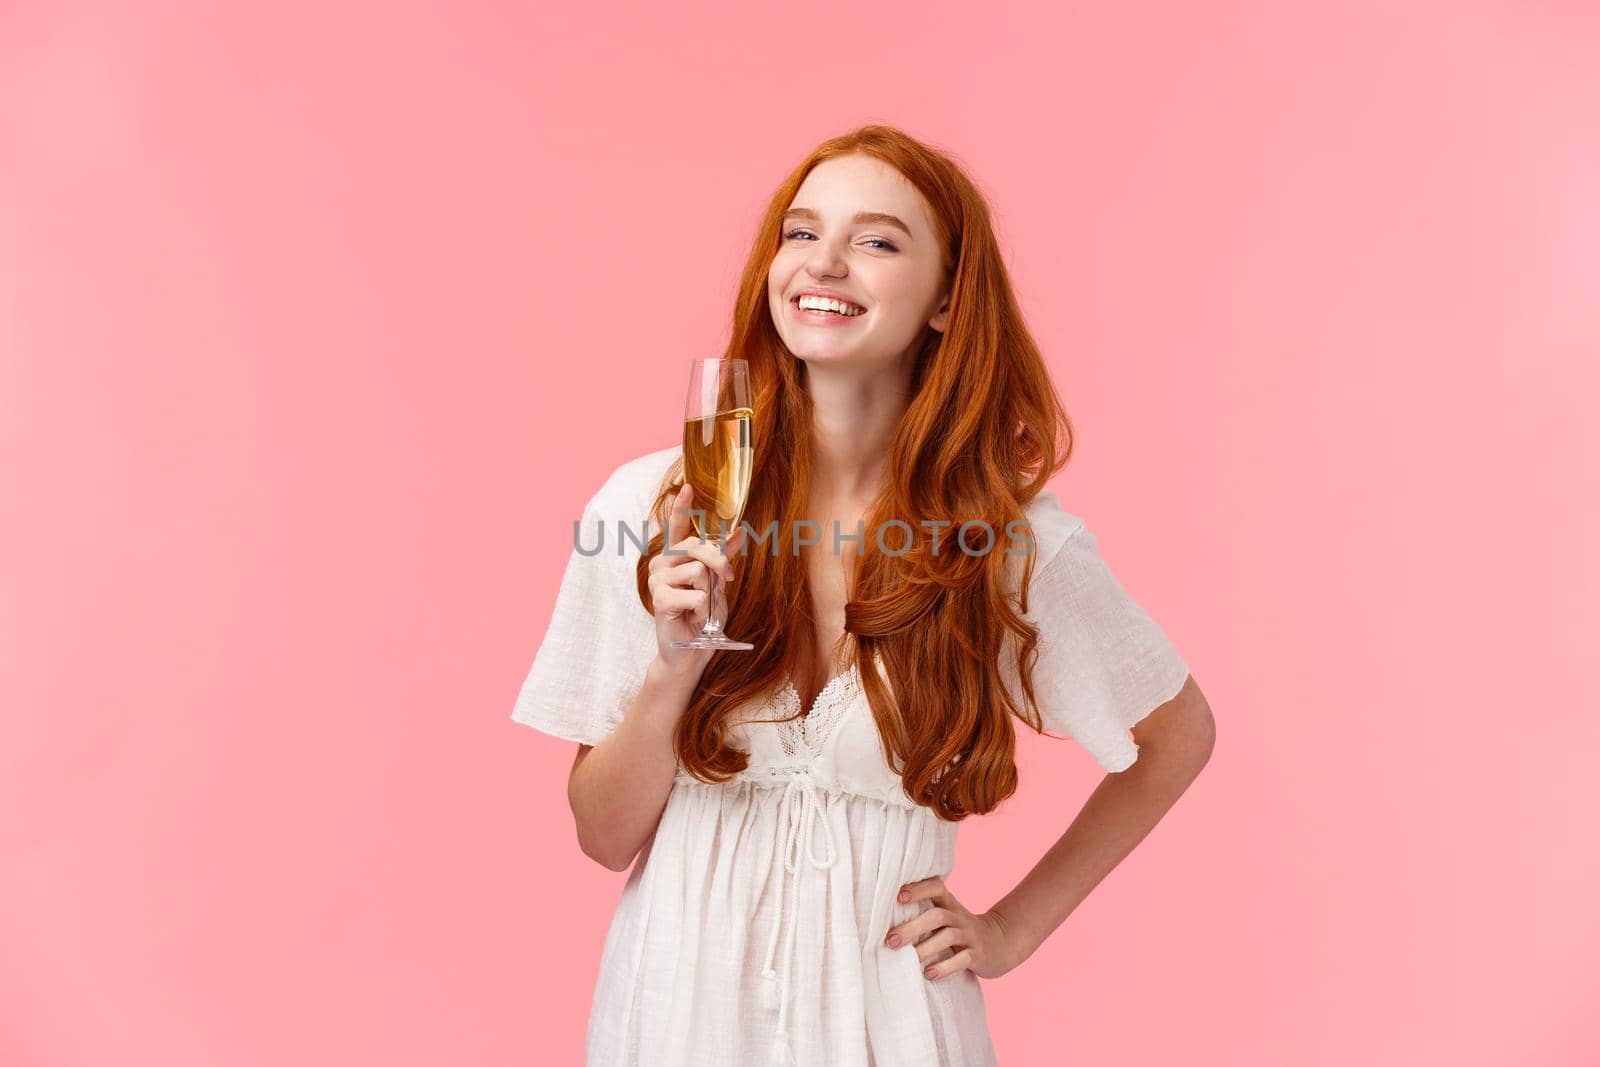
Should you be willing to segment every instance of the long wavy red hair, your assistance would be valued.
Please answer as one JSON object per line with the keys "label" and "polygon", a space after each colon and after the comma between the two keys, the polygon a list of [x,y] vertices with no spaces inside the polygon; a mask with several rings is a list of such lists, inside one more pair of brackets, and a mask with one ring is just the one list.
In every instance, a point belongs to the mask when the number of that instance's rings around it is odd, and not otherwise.
{"label": "long wavy red hair", "polygon": [[[1038,632],[1023,616],[1035,558],[1006,555],[1004,532],[1071,455],[1072,429],[1015,299],[983,197],[953,159],[890,126],[868,125],[821,143],[774,191],[744,268],[726,356],[747,360],[755,412],[753,477],[743,520],[759,532],[776,520],[784,538],[805,516],[810,484],[812,407],[804,365],[781,343],[767,299],[768,270],[781,242],[781,220],[807,174],[822,161],[856,152],[875,157],[900,171],[926,199],[943,248],[951,295],[945,332],[924,327],[914,355],[913,394],[891,444],[882,491],[864,518],[866,525],[845,612],[844,661],[859,673],[888,759],[910,797],[949,821],[991,811],[1017,788],[1013,714],[1041,730],[1031,676]],[[704,782],[724,782],[747,767],[748,753],[726,742],[730,717],[743,701],[766,695],[813,667],[815,632],[805,559],[784,549],[745,552],[737,582],[728,587],[727,631],[756,644],[754,651],[713,656],[676,731],[676,752],[684,769]],[[668,470],[653,510],[655,534],[638,564],[638,595],[649,609],[648,562],[662,547],[667,507],[683,482],[681,459]],[[995,549],[979,556],[951,549],[950,532],[971,519],[986,521],[997,534]],[[899,556],[880,551],[872,532],[892,518],[910,524],[911,548]],[[1011,635],[1022,707],[1004,683],[999,662]],[[949,520],[936,554],[924,520]],[[908,539],[903,526],[883,535],[892,552]]]}

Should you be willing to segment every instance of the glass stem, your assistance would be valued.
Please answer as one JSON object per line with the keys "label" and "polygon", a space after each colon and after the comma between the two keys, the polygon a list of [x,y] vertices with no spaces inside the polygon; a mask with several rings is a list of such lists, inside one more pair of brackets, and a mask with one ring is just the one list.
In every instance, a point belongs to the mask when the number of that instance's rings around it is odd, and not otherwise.
{"label": "glass stem", "polygon": [[[720,635],[725,615],[725,605],[722,594],[722,584],[715,570],[708,567],[708,589],[707,616],[701,632],[702,636]],[[721,541],[711,542],[720,549]]]}

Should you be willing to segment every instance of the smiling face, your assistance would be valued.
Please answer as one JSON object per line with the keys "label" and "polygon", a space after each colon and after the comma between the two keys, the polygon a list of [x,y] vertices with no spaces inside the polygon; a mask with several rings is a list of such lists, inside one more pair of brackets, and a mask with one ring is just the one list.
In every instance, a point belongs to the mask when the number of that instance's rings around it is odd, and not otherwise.
{"label": "smiling face", "polygon": [[781,339],[792,354],[807,362],[849,363],[866,366],[891,365],[907,354],[926,326],[942,332],[946,323],[948,286],[939,242],[925,199],[899,171],[873,157],[856,154],[826,160],[812,169],[798,190],[782,223],[782,240],[768,272],[769,309]]}

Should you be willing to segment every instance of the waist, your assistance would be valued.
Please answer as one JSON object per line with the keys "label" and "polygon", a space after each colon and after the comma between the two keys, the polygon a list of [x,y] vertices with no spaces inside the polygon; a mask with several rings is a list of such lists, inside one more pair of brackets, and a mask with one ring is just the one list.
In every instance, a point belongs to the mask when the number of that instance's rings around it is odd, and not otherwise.
{"label": "waist", "polygon": [[796,764],[748,768],[724,783],[706,783],[692,776],[680,766],[675,774],[674,789],[727,790],[747,789],[769,791],[780,794],[798,777],[808,777],[817,791],[830,796],[870,802],[902,809],[908,812],[921,812],[936,819],[932,810],[915,804],[895,779],[893,784],[859,782],[812,765]]}

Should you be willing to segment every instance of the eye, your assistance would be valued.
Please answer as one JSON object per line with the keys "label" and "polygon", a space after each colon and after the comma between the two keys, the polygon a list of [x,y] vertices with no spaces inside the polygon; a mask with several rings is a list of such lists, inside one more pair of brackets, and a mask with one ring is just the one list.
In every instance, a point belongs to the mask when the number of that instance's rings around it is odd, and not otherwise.
{"label": "eye", "polygon": [[[865,244],[881,246],[881,250],[897,252],[898,248],[891,242],[882,238],[867,238]],[[816,236],[804,229],[793,229],[782,234],[784,239],[793,239],[804,237],[814,240]]]}

